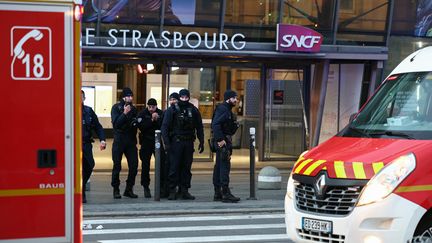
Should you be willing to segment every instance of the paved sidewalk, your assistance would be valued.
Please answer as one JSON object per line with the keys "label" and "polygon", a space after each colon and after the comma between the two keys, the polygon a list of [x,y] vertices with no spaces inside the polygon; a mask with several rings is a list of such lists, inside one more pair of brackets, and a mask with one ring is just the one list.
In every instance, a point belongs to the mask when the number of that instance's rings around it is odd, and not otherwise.
{"label": "paved sidewalk", "polygon": [[[88,203],[84,204],[84,217],[88,218],[92,217],[147,215],[169,215],[202,214],[245,213],[268,212],[283,212],[283,206],[286,189],[286,184],[289,173],[289,170],[281,170],[282,181],[280,190],[256,190],[256,200],[246,200],[250,195],[250,186],[248,170],[234,170],[231,174],[231,181],[230,185],[233,194],[241,198],[240,203],[230,203],[214,202],[213,197],[212,174],[210,170],[193,171],[191,194],[196,195],[196,200],[190,201],[180,200],[170,201],[166,199],[161,199],[161,201],[154,201],[153,197],[149,199],[143,197],[143,188],[139,185],[140,179],[140,172],[137,177],[134,192],[139,195],[139,198],[133,199],[122,197],[122,199],[113,199],[110,183],[111,179],[111,173],[105,172],[97,172],[93,174],[91,178],[90,189],[87,193],[87,199]],[[120,189],[122,194],[124,189],[127,172],[122,170],[121,177],[122,183]],[[154,185],[151,184],[152,197],[154,194]],[[155,176],[151,173],[151,180]],[[257,177],[259,170],[256,171]]]}

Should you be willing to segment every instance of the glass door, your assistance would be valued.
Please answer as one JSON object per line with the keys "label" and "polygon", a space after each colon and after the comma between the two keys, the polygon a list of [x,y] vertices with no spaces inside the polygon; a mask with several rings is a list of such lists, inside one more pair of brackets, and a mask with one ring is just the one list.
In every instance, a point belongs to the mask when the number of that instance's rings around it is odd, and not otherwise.
{"label": "glass door", "polygon": [[274,160],[295,159],[304,150],[305,138],[303,102],[303,70],[291,69],[268,69],[266,82],[267,88],[267,98],[265,104],[265,118],[264,141],[264,160]]}

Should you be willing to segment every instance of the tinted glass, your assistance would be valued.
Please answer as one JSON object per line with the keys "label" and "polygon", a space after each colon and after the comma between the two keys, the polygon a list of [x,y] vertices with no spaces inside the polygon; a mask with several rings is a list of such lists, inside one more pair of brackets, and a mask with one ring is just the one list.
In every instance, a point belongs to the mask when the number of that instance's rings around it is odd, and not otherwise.
{"label": "tinted glass", "polygon": [[365,45],[385,45],[386,27],[388,4],[388,0],[343,0],[340,5],[339,14],[337,39],[337,43],[342,44]]}
{"label": "tinted glass", "polygon": [[256,1],[244,0],[234,0],[232,1],[227,1],[224,26],[224,32],[230,35],[237,33],[241,33],[245,35],[248,41],[267,42],[271,42],[275,41],[276,25],[279,20],[279,0],[260,0]]}
{"label": "tinted glass", "polygon": [[292,0],[284,1],[282,23],[301,25],[315,30],[321,33],[324,37],[324,43],[328,44],[332,43],[333,29],[333,19],[335,7],[335,0],[306,0],[302,1]]}

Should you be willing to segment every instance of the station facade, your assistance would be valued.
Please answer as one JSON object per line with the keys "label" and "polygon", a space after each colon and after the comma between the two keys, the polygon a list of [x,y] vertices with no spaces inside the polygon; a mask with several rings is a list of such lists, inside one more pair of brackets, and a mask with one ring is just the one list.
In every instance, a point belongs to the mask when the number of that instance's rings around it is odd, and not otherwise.
{"label": "station facade", "polygon": [[[141,110],[149,98],[156,98],[160,107],[166,108],[168,95],[185,87],[191,91],[192,101],[199,109],[203,117],[206,137],[210,132],[210,125],[213,109],[222,101],[224,90],[231,89],[238,93],[240,101],[234,111],[241,126],[234,139],[235,148],[246,150],[249,145],[249,127],[255,127],[257,131],[257,145],[259,160],[292,161],[303,151],[318,144],[341,130],[348,122],[350,115],[356,112],[373,92],[384,75],[392,36],[391,32],[395,7],[393,1],[319,0],[159,0],[121,1],[93,0],[85,3],[82,33],[83,88],[89,93],[88,98],[106,129],[110,130],[110,108],[118,99],[123,87],[129,87],[134,91],[136,104]],[[206,147],[206,152],[196,160],[211,161],[211,154]]]}

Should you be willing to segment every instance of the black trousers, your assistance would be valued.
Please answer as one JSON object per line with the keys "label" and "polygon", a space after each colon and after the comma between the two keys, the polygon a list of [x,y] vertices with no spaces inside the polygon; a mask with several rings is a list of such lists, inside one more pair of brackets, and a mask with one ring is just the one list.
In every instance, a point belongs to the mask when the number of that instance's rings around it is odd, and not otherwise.
{"label": "black trousers", "polygon": [[[142,186],[147,187],[150,185],[150,164],[151,156],[155,154],[155,142],[151,140],[147,140],[143,139],[139,152],[139,156],[142,162],[141,183]],[[160,186],[161,190],[165,190],[167,185],[167,181],[168,167],[166,163],[166,156],[162,146],[160,152],[161,157],[160,166],[161,171],[160,178]]]}
{"label": "black trousers", "polygon": [[216,155],[216,162],[214,166],[213,177],[213,185],[216,187],[228,187],[229,185],[230,179],[229,177],[231,165],[230,161],[231,159],[232,150],[232,146],[231,144],[227,144],[224,148],[217,148]]}
{"label": "black trousers", "polygon": [[193,159],[194,145],[193,140],[183,140],[175,139],[171,143],[169,154],[169,163],[170,163],[168,176],[169,180],[169,188],[171,192],[178,186],[184,188],[191,188],[191,180],[192,176],[191,169]]}
{"label": "black trousers", "polygon": [[93,156],[92,149],[92,144],[90,143],[83,143],[82,149],[83,153],[82,164],[82,179],[83,193],[85,190],[85,186],[89,179],[92,173],[95,163]]}
{"label": "black trousers", "polygon": [[121,169],[121,162],[123,154],[126,156],[128,167],[128,177],[126,181],[128,187],[133,187],[135,183],[135,179],[137,174],[138,162],[137,148],[135,143],[130,142],[122,140],[120,141],[114,139],[112,150],[113,167],[112,174],[112,178],[111,185],[115,188],[120,186],[120,181],[119,177]]}

